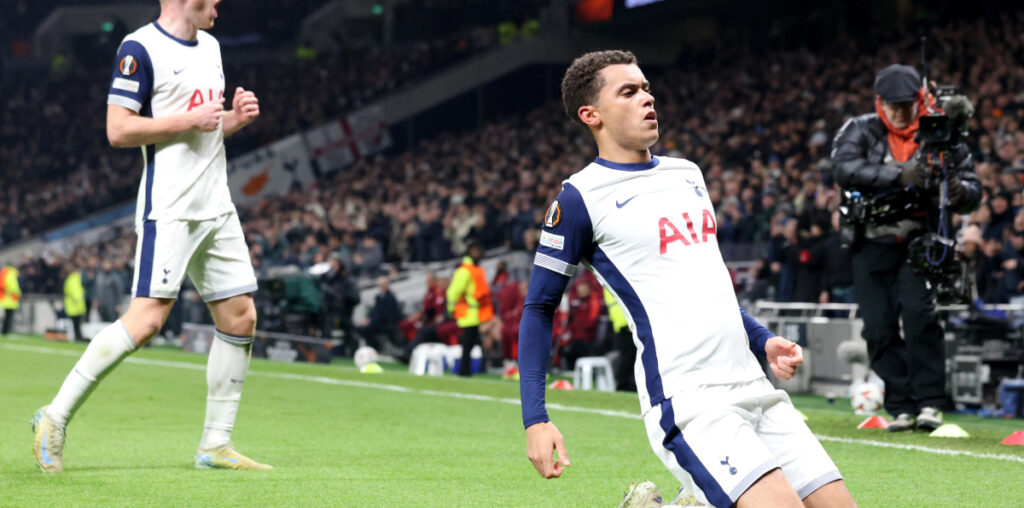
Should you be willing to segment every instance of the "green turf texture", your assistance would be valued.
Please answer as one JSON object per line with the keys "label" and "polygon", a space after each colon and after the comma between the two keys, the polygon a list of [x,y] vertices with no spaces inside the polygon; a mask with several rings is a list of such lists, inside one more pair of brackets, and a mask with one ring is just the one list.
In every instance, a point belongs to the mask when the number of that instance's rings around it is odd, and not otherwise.
{"label": "green turf texture", "polygon": [[[84,346],[17,336],[0,341],[0,506],[488,506],[616,506],[631,481],[651,479],[671,498],[678,484],[650,450],[641,419],[554,409],[549,414],[563,434],[573,464],[560,480],[542,480],[526,458],[519,406],[507,402],[453,397],[449,393],[518,399],[518,383],[493,379],[423,378],[393,368],[380,375],[359,374],[348,361],[325,365],[285,364],[256,359],[252,364],[232,440],[241,452],[277,468],[268,472],[202,471],[190,467],[202,428],[206,392],[203,356],[164,349],[139,351],[133,358],[174,364],[123,364],[105,380],[79,412],[68,431],[64,474],[46,476],[34,466],[29,419],[38,407],[49,402]],[[948,456],[854,443],[824,442],[860,507],[905,507],[1024,506],[1024,463],[968,456]],[[860,420],[842,398],[832,405],[819,397],[793,397],[815,434],[1024,458],[1024,448],[997,444],[1010,433],[1024,428],[1024,422],[946,415],[972,434],[967,440],[935,439],[921,433],[892,435],[880,430],[856,430]],[[638,404],[634,394],[549,391],[549,403],[638,414]],[[329,384],[336,380],[380,384],[409,389]]]}

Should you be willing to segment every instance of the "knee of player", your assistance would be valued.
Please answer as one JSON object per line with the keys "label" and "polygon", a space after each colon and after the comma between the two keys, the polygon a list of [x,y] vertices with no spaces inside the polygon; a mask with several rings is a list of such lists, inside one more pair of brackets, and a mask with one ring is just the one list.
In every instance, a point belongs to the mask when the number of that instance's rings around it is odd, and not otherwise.
{"label": "knee of player", "polygon": [[161,330],[163,323],[159,315],[154,314],[153,316],[147,316],[141,320],[138,326],[138,329],[134,331],[129,330],[129,332],[135,341],[140,344],[157,334]]}
{"label": "knee of player", "polygon": [[231,333],[241,335],[249,335],[253,333],[257,320],[257,313],[254,305],[251,303],[244,307],[236,314],[231,317],[229,327],[232,330],[225,330]]}

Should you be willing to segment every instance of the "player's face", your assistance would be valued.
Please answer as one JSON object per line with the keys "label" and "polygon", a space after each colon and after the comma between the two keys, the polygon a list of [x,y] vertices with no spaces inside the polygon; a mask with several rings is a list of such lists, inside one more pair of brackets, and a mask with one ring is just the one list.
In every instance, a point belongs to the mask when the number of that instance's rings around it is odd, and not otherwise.
{"label": "player's face", "polygon": [[213,27],[218,14],[216,7],[220,4],[221,0],[188,0],[186,7],[186,11],[191,22],[199,29],[209,29]]}
{"label": "player's face", "polygon": [[604,83],[599,95],[596,107],[602,125],[612,140],[624,148],[632,150],[646,150],[659,139],[657,116],[654,107],[654,98],[650,91],[650,85],[637,64],[608,66],[601,70]]}

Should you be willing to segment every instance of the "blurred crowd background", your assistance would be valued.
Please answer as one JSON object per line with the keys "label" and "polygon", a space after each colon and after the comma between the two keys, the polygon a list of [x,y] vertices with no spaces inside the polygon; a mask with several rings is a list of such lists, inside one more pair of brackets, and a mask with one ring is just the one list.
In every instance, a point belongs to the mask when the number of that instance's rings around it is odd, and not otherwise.
{"label": "blurred crowd background", "polygon": [[[833,224],[839,197],[829,157],[833,136],[848,117],[875,111],[872,81],[877,70],[896,61],[920,67],[920,34],[883,30],[876,33],[840,32],[819,45],[763,43],[754,33],[725,45],[688,48],[673,66],[642,66],[652,84],[662,131],[653,153],[690,159],[702,168],[718,217],[718,240],[727,261],[738,268],[736,288],[742,300],[853,302],[848,254],[840,248]],[[569,121],[557,99],[525,112],[489,116],[481,126],[427,134],[413,144],[357,160],[343,170],[320,176],[311,190],[298,190],[239,210],[258,274],[267,279],[279,267],[332,264],[332,274],[363,288],[400,275],[407,266],[455,260],[474,242],[493,252],[533,251],[542,215],[563,181],[597,156],[589,136]],[[227,142],[230,157],[331,119],[499,45],[533,35],[542,2],[412,2],[400,15],[395,39],[385,46],[356,30],[337,33],[332,51],[299,50],[270,64],[233,63],[226,52],[228,90],[238,83],[261,96],[262,120]],[[39,75],[8,73],[0,86],[3,121],[0,127],[0,248],[44,232],[49,228],[134,199],[142,163],[137,150],[114,150],[104,138],[105,97],[111,64],[75,65]],[[1024,11],[921,25],[930,40],[932,79],[961,87],[976,105],[969,141],[984,188],[983,204],[977,212],[957,219],[981,299],[991,303],[1012,301],[1024,295],[1024,129]],[[25,292],[59,293],[62,279],[70,269],[83,270],[90,301],[109,307],[107,294],[126,294],[131,284],[135,233],[125,226],[100,242],[76,247],[68,256],[49,254],[20,262]],[[279,21],[260,32],[262,44],[278,43],[297,22],[291,13],[311,10],[324,2],[296,0],[287,2],[224,4],[222,37],[240,39],[256,30],[256,18]],[[512,335],[521,312],[524,275],[509,272],[494,284],[500,314]],[[590,279],[582,278],[568,289],[564,316],[602,315],[604,300]],[[53,8],[49,3],[18,0],[11,16],[0,21],[5,44],[14,47],[31,20]],[[402,309],[401,335],[411,341],[425,323],[440,324],[445,316],[424,311],[427,302]],[[567,342],[595,339],[588,320],[573,317],[561,332]],[[449,263],[430,284],[442,284],[456,263]],[[327,293],[325,309],[341,301]],[[365,317],[344,317],[361,327]]]}

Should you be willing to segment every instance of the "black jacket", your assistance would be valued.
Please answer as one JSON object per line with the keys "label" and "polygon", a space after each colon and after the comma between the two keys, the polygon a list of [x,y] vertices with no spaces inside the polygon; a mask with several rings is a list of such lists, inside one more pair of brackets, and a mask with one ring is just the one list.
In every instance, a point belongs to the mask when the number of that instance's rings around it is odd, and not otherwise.
{"label": "black jacket", "polygon": [[[844,189],[856,189],[866,197],[902,188],[899,179],[901,169],[894,165],[887,165],[883,163],[888,152],[887,130],[883,122],[875,112],[850,119],[837,133],[833,145],[832,157],[835,168],[835,181]],[[974,169],[973,159],[966,144],[961,142],[953,152],[949,169],[951,175],[959,179],[963,186],[964,196],[963,200],[950,210],[955,213],[961,214],[968,213],[976,209],[980,203],[981,193],[980,181]]]}

